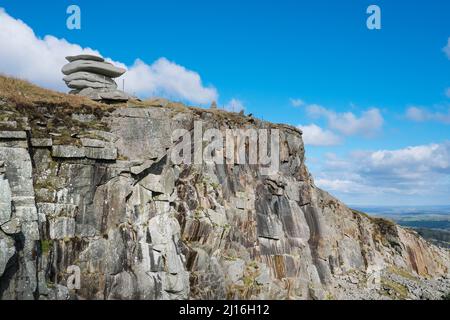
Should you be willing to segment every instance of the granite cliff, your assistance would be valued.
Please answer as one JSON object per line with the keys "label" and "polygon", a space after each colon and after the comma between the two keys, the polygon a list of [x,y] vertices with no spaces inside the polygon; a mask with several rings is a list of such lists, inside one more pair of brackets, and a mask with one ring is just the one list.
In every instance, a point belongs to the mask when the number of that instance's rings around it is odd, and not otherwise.
{"label": "granite cliff", "polygon": [[[83,98],[46,91],[18,80],[0,77],[0,298],[7,299],[439,299],[450,291],[450,251],[432,245],[412,231],[385,220],[373,218],[351,209],[316,186],[305,165],[305,152],[301,132],[292,127],[272,124],[234,113],[188,107],[160,99],[148,101],[130,101],[126,104],[105,105]],[[253,165],[173,165],[168,157],[175,144],[170,137],[174,129],[193,130],[194,121],[202,120],[205,126],[222,130],[240,128],[277,128],[280,132],[280,168],[277,174],[263,177]],[[79,269],[79,285],[72,279]]]}

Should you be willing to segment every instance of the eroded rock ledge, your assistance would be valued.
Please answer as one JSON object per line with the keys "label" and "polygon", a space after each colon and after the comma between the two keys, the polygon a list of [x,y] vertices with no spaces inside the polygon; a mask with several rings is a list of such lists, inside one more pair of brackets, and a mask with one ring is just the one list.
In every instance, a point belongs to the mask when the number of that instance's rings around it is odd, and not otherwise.
{"label": "eroded rock ledge", "polygon": [[[155,101],[145,104],[99,108],[72,108],[68,105],[39,103],[25,106],[3,101],[0,107],[0,296],[4,299],[339,299],[351,298],[438,299],[450,290],[449,270],[450,264],[449,252],[431,245],[413,232],[381,219],[374,219],[354,211],[315,186],[304,163],[304,147],[300,132],[287,126],[275,126],[281,130],[281,165],[279,174],[267,177],[248,165],[229,165],[175,166],[167,160],[173,145],[170,132],[177,128],[192,129],[194,121],[201,119],[209,126],[222,130],[245,127],[269,128],[275,125],[235,114],[189,108],[164,101]],[[69,290],[68,283],[68,266],[77,265],[81,271],[81,288]],[[382,284],[372,289],[369,279],[378,269]]]}

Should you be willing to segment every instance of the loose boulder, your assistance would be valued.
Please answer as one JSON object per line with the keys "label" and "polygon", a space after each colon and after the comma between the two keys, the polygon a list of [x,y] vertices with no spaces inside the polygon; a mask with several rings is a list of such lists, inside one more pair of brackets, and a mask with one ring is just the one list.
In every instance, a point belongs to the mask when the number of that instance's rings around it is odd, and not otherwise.
{"label": "loose boulder", "polygon": [[96,89],[105,88],[114,90],[117,89],[117,84],[115,83],[108,84],[100,82],[93,82],[85,80],[73,80],[67,84],[69,88],[74,89],[79,89],[92,88]]}
{"label": "loose boulder", "polygon": [[129,96],[124,92],[120,90],[113,90],[105,88],[99,89],[90,88],[86,88],[79,91],[78,90],[76,94],[87,97],[93,100],[99,101],[103,101],[107,102],[109,101],[124,102],[128,100]]}

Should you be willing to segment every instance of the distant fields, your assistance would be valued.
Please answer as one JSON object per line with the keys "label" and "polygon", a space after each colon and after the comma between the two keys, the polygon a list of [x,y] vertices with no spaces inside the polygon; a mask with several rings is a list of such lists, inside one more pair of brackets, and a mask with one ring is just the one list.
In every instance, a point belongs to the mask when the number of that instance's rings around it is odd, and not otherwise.
{"label": "distant fields", "polygon": [[352,208],[369,214],[369,215],[386,218],[394,221],[400,225],[406,227],[411,228],[418,232],[424,238],[440,246],[450,248],[450,206],[434,206],[402,207],[400,206],[396,207],[372,206],[368,207],[352,206]]}

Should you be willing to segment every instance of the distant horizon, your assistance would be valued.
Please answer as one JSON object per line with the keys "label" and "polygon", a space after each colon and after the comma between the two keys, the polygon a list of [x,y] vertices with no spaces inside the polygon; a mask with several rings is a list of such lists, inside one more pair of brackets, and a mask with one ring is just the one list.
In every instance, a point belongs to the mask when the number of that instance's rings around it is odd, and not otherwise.
{"label": "distant horizon", "polygon": [[367,206],[349,205],[349,208],[363,212],[371,215],[380,216],[390,217],[403,216],[434,216],[438,217],[443,216],[450,218],[450,205],[419,205],[415,206],[411,205],[400,206],[378,205]]}
{"label": "distant horizon", "polygon": [[346,204],[347,206],[352,207],[359,207],[374,208],[381,207],[400,208],[415,208],[419,207],[420,208],[439,207],[449,207],[450,209],[450,204],[446,204],[426,205],[422,204],[418,205],[372,205],[364,205],[366,204],[360,205],[350,204]]}

